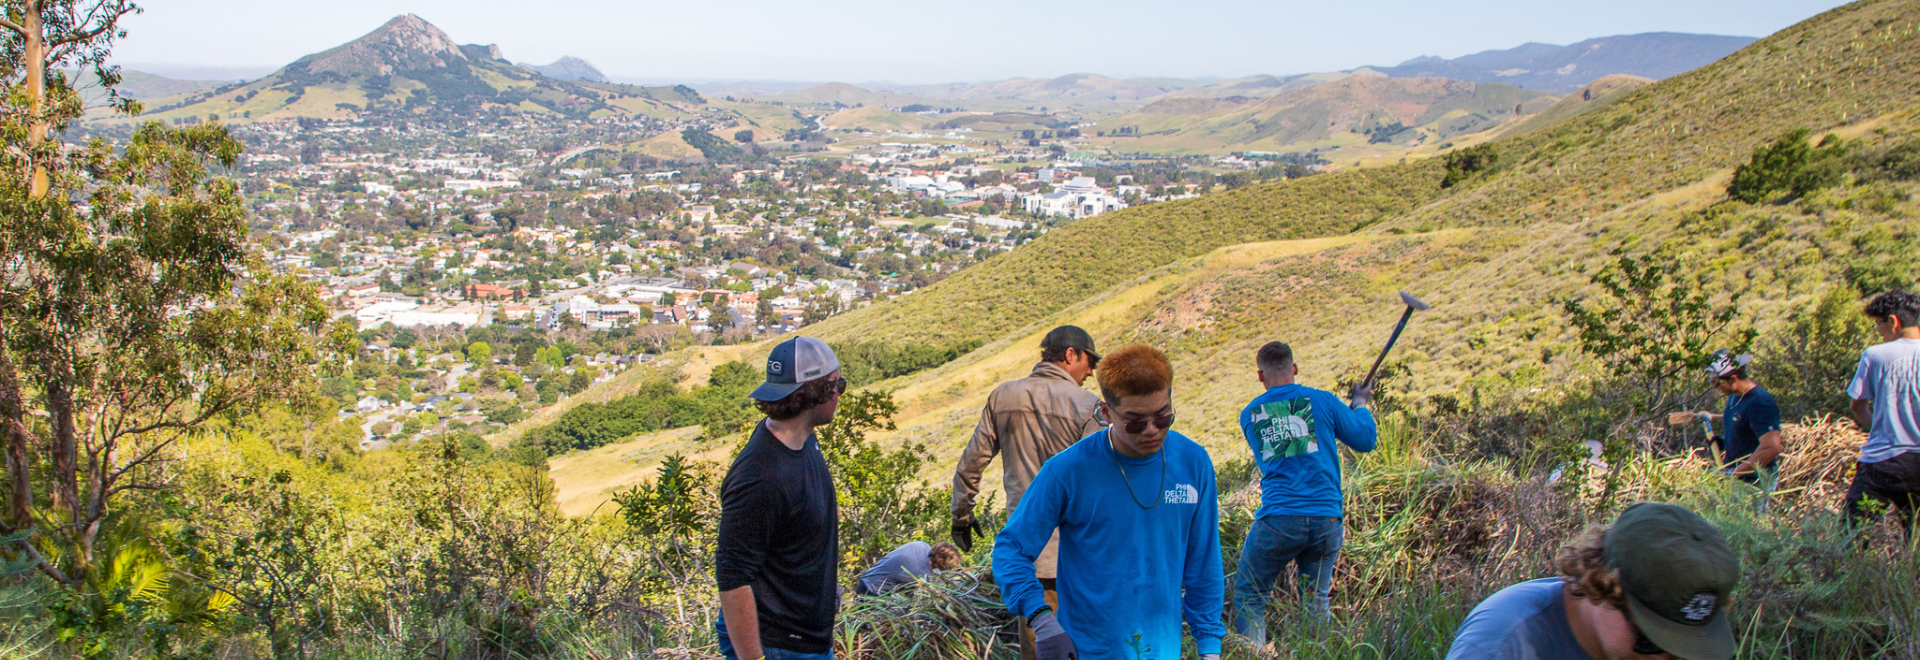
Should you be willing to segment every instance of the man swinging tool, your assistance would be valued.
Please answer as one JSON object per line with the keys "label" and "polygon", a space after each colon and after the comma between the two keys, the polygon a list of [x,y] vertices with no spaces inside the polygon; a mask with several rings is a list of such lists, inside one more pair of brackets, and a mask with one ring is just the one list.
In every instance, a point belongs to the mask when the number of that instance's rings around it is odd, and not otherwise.
{"label": "man swinging tool", "polygon": [[1722,420],[1724,434],[1713,438],[1718,450],[1721,472],[1751,484],[1758,484],[1763,474],[1770,474],[1776,467],[1776,460],[1783,451],[1780,408],[1771,394],[1748,376],[1746,366],[1753,358],[1749,354],[1735,355],[1723,349],[1715,353],[1706,370],[1714,389],[1727,397],[1723,411],[1719,416],[1704,411],[1695,415],[1710,425],[1712,420]]}

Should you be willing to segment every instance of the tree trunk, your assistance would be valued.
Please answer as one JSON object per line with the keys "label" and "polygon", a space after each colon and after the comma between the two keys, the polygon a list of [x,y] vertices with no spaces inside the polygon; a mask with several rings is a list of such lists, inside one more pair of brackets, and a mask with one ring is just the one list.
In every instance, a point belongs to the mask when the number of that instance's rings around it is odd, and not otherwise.
{"label": "tree trunk", "polygon": [[[7,476],[10,488],[7,517],[14,528],[32,527],[32,486],[27,460],[30,437],[24,422],[26,407],[9,351],[0,343],[0,436],[4,436]],[[0,336],[4,336],[4,320],[0,320]]]}
{"label": "tree trunk", "polygon": [[83,520],[82,502],[78,499],[77,484],[77,448],[71,384],[63,381],[56,375],[46,385],[47,403],[50,420],[54,477],[52,492],[52,504],[54,509],[68,512],[71,516],[69,522],[77,523]]}
{"label": "tree trunk", "polygon": [[[48,123],[43,115],[45,90],[46,45],[41,14],[43,10],[42,0],[28,0],[23,12],[21,25],[24,29],[22,54],[26,68],[26,90],[28,97],[28,145],[37,146],[46,141],[48,134]],[[29,192],[31,198],[40,199],[48,193],[50,182],[44,164],[36,162],[31,169]]]}

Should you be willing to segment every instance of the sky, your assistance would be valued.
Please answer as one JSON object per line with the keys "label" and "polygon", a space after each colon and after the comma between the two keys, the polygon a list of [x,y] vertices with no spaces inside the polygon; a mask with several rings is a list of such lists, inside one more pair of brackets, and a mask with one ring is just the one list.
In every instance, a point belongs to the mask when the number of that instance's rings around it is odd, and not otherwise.
{"label": "sky", "polygon": [[279,0],[142,0],[145,13],[124,20],[129,35],[114,48],[119,63],[179,77],[178,72],[260,74],[363,35],[400,13],[414,13],[448,33],[457,43],[498,44],[511,61],[545,64],[565,55],[581,56],[615,79],[656,83],[730,80],[936,83],[1093,73],[1119,77],[1232,77],[1261,73],[1281,75],[1396,64],[1421,55],[1448,57],[1536,42],[1567,44],[1594,37],[1661,31],[1761,37],[1844,3],[1833,0],[1548,0],[1356,1],[980,0],[958,3],[858,0],[711,0],[667,2],[652,0],[334,0],[322,3]]}

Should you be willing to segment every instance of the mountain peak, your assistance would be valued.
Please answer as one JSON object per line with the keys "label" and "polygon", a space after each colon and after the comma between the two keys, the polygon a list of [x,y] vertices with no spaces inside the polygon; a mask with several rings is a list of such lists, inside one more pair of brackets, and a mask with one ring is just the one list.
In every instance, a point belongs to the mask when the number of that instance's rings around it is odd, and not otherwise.
{"label": "mountain peak", "polygon": [[335,48],[302,58],[288,68],[302,67],[310,73],[333,73],[344,76],[374,76],[391,74],[395,72],[443,68],[468,58],[446,33],[414,14],[405,14],[394,18],[365,36]]}
{"label": "mountain peak", "polygon": [[548,65],[519,64],[522,67],[547,77],[564,80],[580,80],[594,82],[608,82],[604,74],[585,59],[567,55]]}

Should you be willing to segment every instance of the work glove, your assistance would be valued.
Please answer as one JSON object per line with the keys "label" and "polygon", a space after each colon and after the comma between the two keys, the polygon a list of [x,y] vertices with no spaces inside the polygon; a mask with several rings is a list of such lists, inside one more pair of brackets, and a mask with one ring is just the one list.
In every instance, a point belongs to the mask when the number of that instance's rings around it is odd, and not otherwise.
{"label": "work glove", "polygon": [[955,517],[952,527],[952,543],[964,552],[970,552],[973,547],[973,540],[984,536],[980,530],[977,522],[971,516]]}
{"label": "work glove", "polygon": [[1221,657],[1220,654],[1200,654],[1200,660],[1220,660]]}
{"label": "work glove", "polygon": [[1696,420],[1703,422],[1710,422],[1712,418],[1712,414],[1709,412],[1704,411],[1696,413]]}
{"label": "work glove", "polygon": [[1351,406],[1357,408],[1366,406],[1371,402],[1373,394],[1373,384],[1369,382],[1363,382],[1355,385],[1350,396]]}
{"label": "work glove", "polygon": [[1077,650],[1071,638],[1057,622],[1054,611],[1048,609],[1029,620],[1029,626],[1035,633],[1036,659],[1041,660],[1077,660]]}

